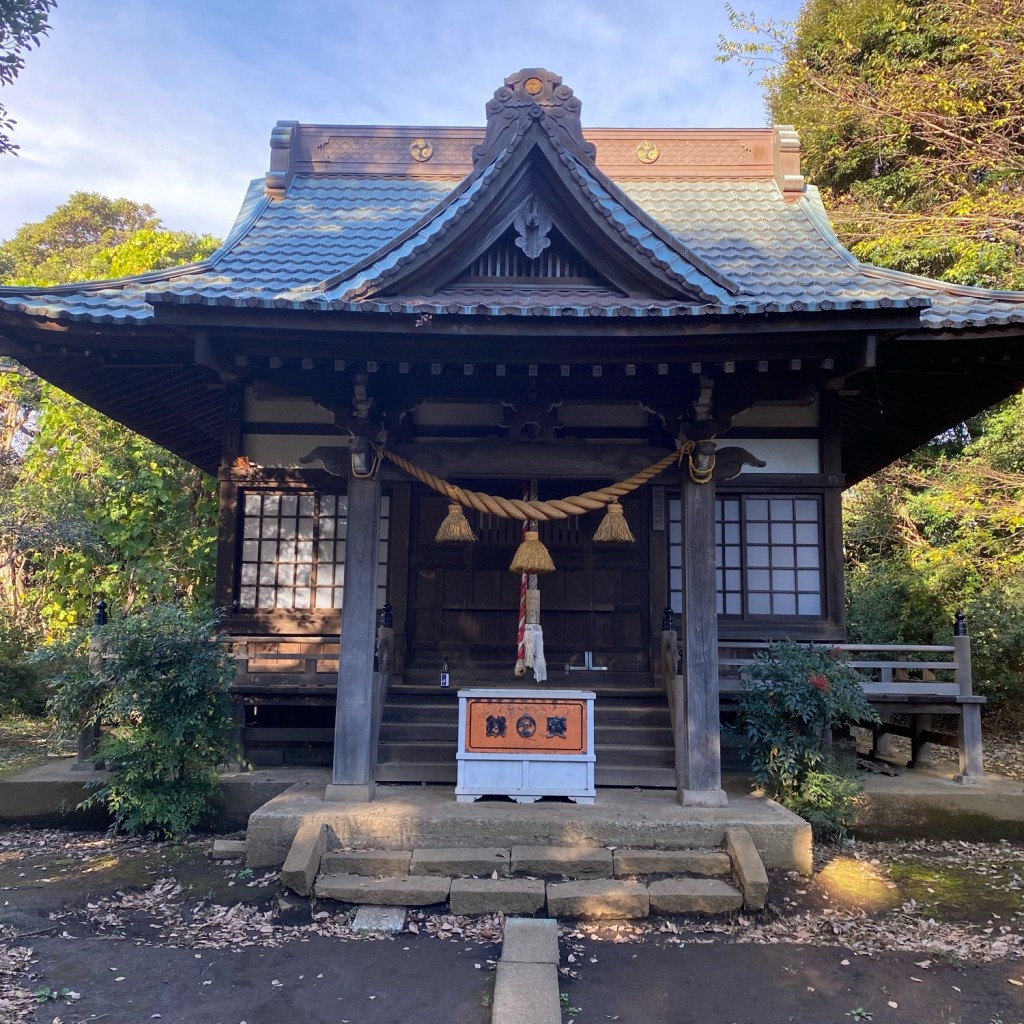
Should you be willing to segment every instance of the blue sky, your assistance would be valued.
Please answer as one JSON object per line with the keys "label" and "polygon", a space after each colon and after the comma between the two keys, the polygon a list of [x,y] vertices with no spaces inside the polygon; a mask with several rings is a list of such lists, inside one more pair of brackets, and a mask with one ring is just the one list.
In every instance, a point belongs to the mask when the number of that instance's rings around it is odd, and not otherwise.
{"label": "blue sky", "polygon": [[[22,146],[19,158],[0,158],[0,239],[9,238],[22,222],[39,219],[78,189],[151,203],[170,227],[224,235],[232,222],[249,179],[262,175],[268,165],[270,129],[278,119],[335,124],[483,125],[485,102],[507,75],[525,66],[544,66],[559,74],[582,101],[586,127],[747,127],[766,123],[757,79],[740,66],[715,64],[717,37],[730,31],[721,0],[518,0],[514,3],[455,0],[61,0],[41,48],[28,54],[26,70],[2,98],[17,123],[14,139]],[[800,7],[798,0],[756,0],[758,16],[792,20]]]}

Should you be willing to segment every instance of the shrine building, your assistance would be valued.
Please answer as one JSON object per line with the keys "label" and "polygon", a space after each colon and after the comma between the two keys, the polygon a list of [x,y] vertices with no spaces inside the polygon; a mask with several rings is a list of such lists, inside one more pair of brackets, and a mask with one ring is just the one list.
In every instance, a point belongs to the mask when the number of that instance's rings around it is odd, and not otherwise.
{"label": "shrine building", "polygon": [[772,637],[834,643],[845,639],[841,492],[979,410],[1020,391],[1024,377],[1024,295],[951,285],[861,264],[836,240],[816,190],[804,182],[795,130],[585,129],[574,92],[546,69],[523,69],[493,93],[482,128],[331,126],[279,122],[271,134],[269,169],[251,184],[235,224],[217,253],[198,264],[112,281],[44,288],[0,288],[0,353],[218,478],[221,497],[216,599],[241,661],[233,689],[245,751],[256,764],[329,764],[337,799],[372,799],[375,782],[454,782],[457,690],[468,687],[548,686],[596,692],[596,785],[675,787],[683,804],[721,804],[720,660]]}

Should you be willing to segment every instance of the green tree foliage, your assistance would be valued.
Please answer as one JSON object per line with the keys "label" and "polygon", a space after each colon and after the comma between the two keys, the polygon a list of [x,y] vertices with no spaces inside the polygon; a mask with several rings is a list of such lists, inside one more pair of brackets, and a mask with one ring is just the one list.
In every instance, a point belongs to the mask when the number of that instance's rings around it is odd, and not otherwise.
{"label": "green tree foliage", "polygon": [[820,188],[840,238],[864,261],[957,283],[1006,288],[1024,288],[1024,63],[1024,7],[1015,0],[807,0],[795,24],[758,21],[755,16],[730,11],[733,27],[748,35],[741,41],[721,40],[722,59],[737,59],[762,69],[768,109],[776,123],[791,123],[800,131],[806,172]]}
{"label": "green tree foliage", "polygon": [[62,735],[72,739],[86,723],[98,719],[104,726],[96,761],[110,764],[110,776],[82,806],[103,805],[110,811],[115,829],[177,839],[202,822],[216,791],[216,767],[237,754],[231,739],[231,718],[226,686],[234,673],[234,661],[216,641],[214,620],[191,617],[178,606],[153,605],[140,613],[86,633],[72,634],[66,641],[46,649],[39,660],[50,669],[52,679],[49,709]]}
{"label": "green tree foliage", "polygon": [[[176,599],[196,606],[210,603],[216,514],[213,481],[196,469],[8,361],[0,374],[0,620],[52,636],[89,620],[93,603],[102,595],[115,615],[141,603]],[[139,273],[205,258],[218,244],[212,238],[166,230],[150,206],[78,192],[39,223],[25,224],[11,240],[0,244],[0,266],[6,267],[6,282],[39,285]]]}
{"label": "green tree foliage", "polygon": [[0,244],[0,274],[7,285],[50,285],[127,276],[171,267],[204,259],[216,249],[218,242],[210,236],[169,230],[164,227],[152,207],[125,199],[110,199],[96,193],[77,192],[41,221],[24,224],[11,239]]}
{"label": "green tree foliage", "polygon": [[[794,124],[801,134],[805,170],[818,186],[841,239],[864,261],[955,283],[1024,289],[1024,17],[1024,6],[1012,0],[806,0],[796,23],[774,23],[731,10],[731,20],[741,39],[721,41],[721,57],[762,69],[768,110],[774,121]],[[1016,398],[981,415],[852,489],[845,498],[850,638],[864,642],[948,643],[954,610],[966,610],[974,640],[973,672],[982,689],[994,697],[1017,697],[995,702],[999,713],[1007,717],[1024,698],[1024,399]]]}
{"label": "green tree foliage", "polygon": [[980,690],[997,699],[995,710],[1009,725],[1024,693],[1024,397],[1019,396],[981,416],[971,425],[978,437],[950,455],[940,443],[892,466],[848,491],[845,497],[849,626],[852,639],[864,642],[948,643],[953,610],[965,610],[973,637],[973,671]]}
{"label": "green tree foliage", "polygon": [[[33,47],[39,45],[41,37],[49,31],[48,19],[51,11],[56,7],[56,0],[0,0],[0,87],[13,83],[24,67],[24,54]],[[4,105],[0,103],[0,155],[15,154],[19,147],[12,142],[8,133],[15,123],[8,113]]]}

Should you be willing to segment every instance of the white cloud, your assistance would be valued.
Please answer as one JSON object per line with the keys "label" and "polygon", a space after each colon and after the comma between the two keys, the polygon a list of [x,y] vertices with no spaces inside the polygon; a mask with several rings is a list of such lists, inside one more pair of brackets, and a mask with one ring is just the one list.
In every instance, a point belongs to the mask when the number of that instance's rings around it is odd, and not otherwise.
{"label": "white cloud", "polygon": [[[26,70],[3,98],[18,123],[14,134],[23,155],[1,161],[0,238],[9,237],[21,222],[42,217],[75,190],[92,190],[151,203],[171,227],[225,234],[250,179],[267,170],[269,132],[279,118],[318,123],[483,124],[485,103],[504,76],[524,66],[546,66],[560,74],[582,100],[584,124],[661,127],[757,125],[765,119],[758,87],[742,68],[713,63],[718,33],[728,31],[723,9],[686,0],[563,0],[558,4],[528,0],[512,5],[460,0],[297,0],[284,4],[261,0],[176,0],[172,5],[154,0],[92,0],[87,4],[66,3],[55,10],[52,34],[27,59]],[[772,0],[762,5],[766,13],[794,17],[799,0]]]}

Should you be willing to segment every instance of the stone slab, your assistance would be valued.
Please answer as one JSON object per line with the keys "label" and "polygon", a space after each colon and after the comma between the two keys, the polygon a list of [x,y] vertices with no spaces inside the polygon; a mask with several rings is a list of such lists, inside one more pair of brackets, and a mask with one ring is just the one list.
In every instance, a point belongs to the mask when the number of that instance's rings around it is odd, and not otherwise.
{"label": "stone slab", "polygon": [[613,853],[614,877],[619,878],[637,875],[642,876],[660,874],[711,876],[725,876],[730,873],[732,866],[728,855],[720,851],[690,850],[652,850],[616,849]]}
{"label": "stone slab", "polygon": [[[716,809],[684,808],[677,803],[674,790],[601,789],[595,806],[560,803],[515,804],[504,801],[483,801],[470,804],[456,803],[452,786],[379,786],[373,803],[324,803],[322,786],[280,794],[249,817],[247,865],[254,868],[282,864],[300,820],[312,816],[330,825],[333,845],[356,849],[385,848],[395,849],[503,846],[604,846],[676,849],[720,849],[727,827],[745,827],[750,832],[768,868],[809,872],[812,866],[810,829],[807,823],[772,801],[732,791],[729,807]],[[949,783],[962,794],[969,791]]]}
{"label": "stone slab", "polygon": [[412,852],[408,850],[367,850],[363,851],[326,851],[321,859],[321,872],[325,874],[350,874],[368,876],[397,876],[408,874]]}
{"label": "stone slab", "polygon": [[211,857],[216,860],[222,860],[240,858],[245,858],[247,845],[245,840],[233,840],[217,839],[214,843],[211,853]]}
{"label": "stone slab", "polygon": [[492,1024],[558,1024],[562,1022],[557,970],[553,965],[500,962],[497,966],[494,998],[491,1017]]}
{"label": "stone slab", "polygon": [[357,910],[353,922],[353,929],[357,932],[365,934],[372,933],[399,934],[405,926],[406,912],[405,907],[363,905]]}
{"label": "stone slab", "polygon": [[311,893],[313,884],[320,869],[321,859],[324,851],[326,826],[316,821],[308,821],[302,823],[296,833],[281,871],[281,882],[283,886],[303,896],[307,896]]}
{"label": "stone slab", "polygon": [[551,846],[513,846],[511,852],[511,866],[513,874],[523,874],[543,876],[564,876],[576,879],[607,879],[612,877],[613,864],[612,851],[601,847]]}
{"label": "stone slab", "polygon": [[490,877],[495,870],[500,877],[509,876],[510,849],[486,848],[440,848],[438,849],[417,849],[413,851],[409,871],[412,875],[433,875]]}
{"label": "stone slab", "polygon": [[550,919],[534,919],[508,918],[505,923],[501,958],[502,962],[551,964],[556,966],[559,962],[558,933],[557,921]]}
{"label": "stone slab", "polygon": [[622,919],[647,917],[650,907],[650,900],[647,887],[638,882],[621,880],[590,880],[548,884],[547,889],[548,912],[555,917],[603,918]]}
{"label": "stone slab", "polygon": [[426,906],[447,901],[452,879],[433,876],[407,876],[380,878],[371,878],[355,875],[321,875],[315,883],[314,894],[317,898],[327,898],[355,904],[389,905],[394,906]]}
{"label": "stone slab", "polygon": [[449,897],[450,911],[456,915],[468,915],[494,913],[517,914],[532,914],[543,910],[545,903],[545,885],[542,879],[496,878],[455,878],[452,882]]}
{"label": "stone slab", "polygon": [[743,904],[743,894],[722,879],[702,878],[676,878],[656,881],[648,886],[651,912],[669,914],[697,913],[706,914],[718,914],[738,910]]}
{"label": "stone slab", "polygon": [[762,910],[766,904],[769,883],[766,871],[751,836],[745,829],[734,828],[726,831],[726,847],[732,860],[735,873],[742,889],[744,900],[744,907],[749,910]]}

